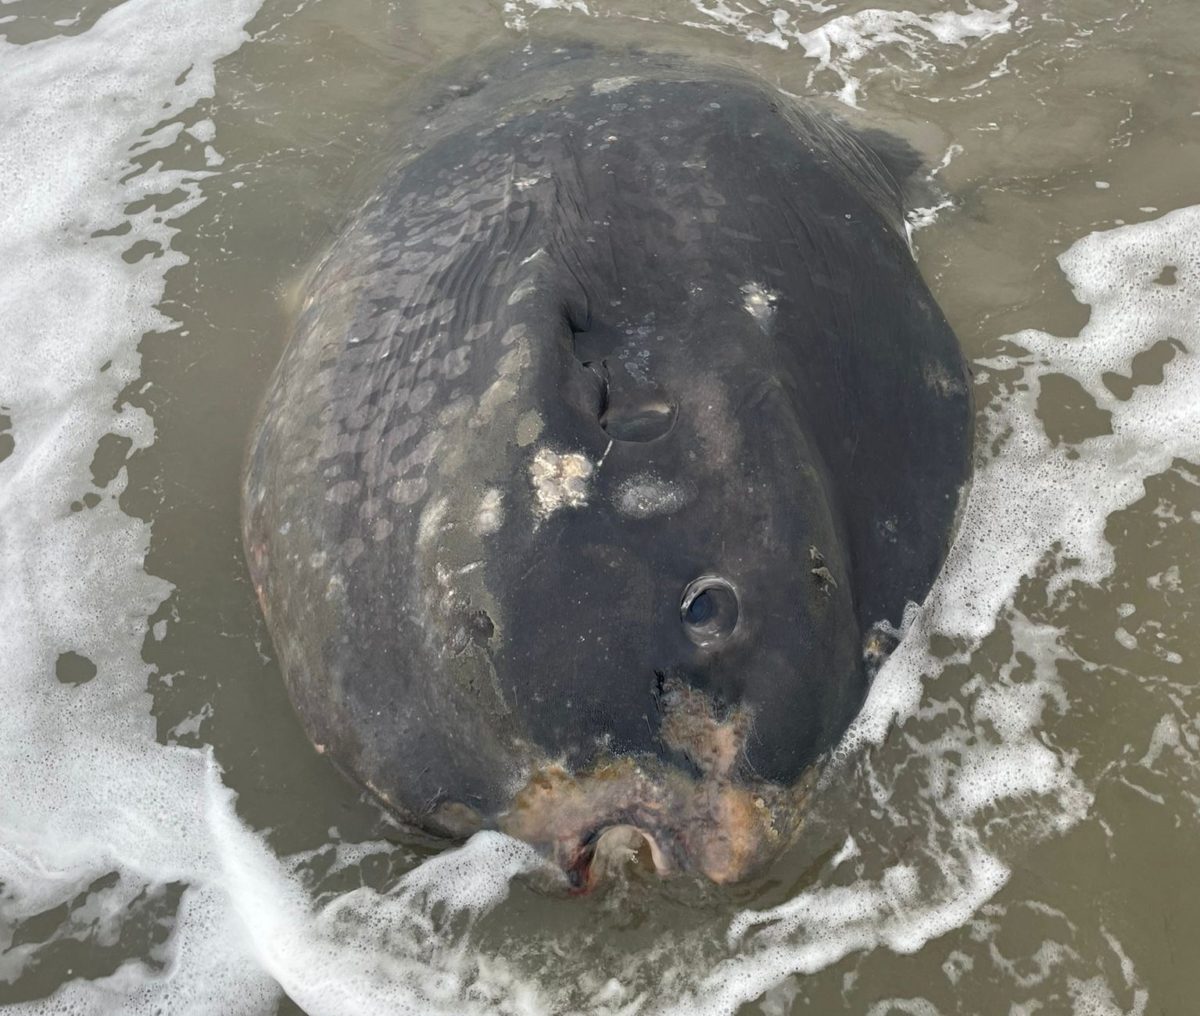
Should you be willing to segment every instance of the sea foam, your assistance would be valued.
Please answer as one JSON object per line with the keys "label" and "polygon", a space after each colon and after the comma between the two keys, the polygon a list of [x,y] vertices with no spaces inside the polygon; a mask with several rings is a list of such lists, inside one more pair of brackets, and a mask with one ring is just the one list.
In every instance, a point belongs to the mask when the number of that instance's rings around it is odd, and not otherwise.
{"label": "sea foam", "polygon": [[[144,332],[173,327],[158,311],[176,218],[203,199],[199,181],[219,166],[220,128],[205,118],[190,128],[207,147],[202,162],[186,173],[157,166],[152,152],[179,136],[179,116],[213,91],[213,63],[239,45],[256,3],[127,0],[82,35],[0,50],[0,122],[6,141],[0,169],[0,410],[12,419],[13,453],[0,463],[4,708],[0,715],[0,907],[15,921],[85,897],[65,921],[63,935],[96,927],[105,942],[119,936],[126,915],[179,885],[173,933],[148,961],[128,961],[107,978],[70,981],[48,1000],[13,1008],[16,1013],[253,1013],[274,1011],[281,987],[313,1015],[364,1012],[543,1013],[580,1007],[557,962],[538,963],[475,946],[469,929],[508,899],[510,880],[538,863],[528,848],[491,832],[421,864],[388,893],[362,888],[317,902],[301,879],[299,858],[278,857],[240,818],[209,752],[157,744],[140,650],[150,616],[169,590],[143,570],[149,527],[118,510],[123,469],[87,508],[91,455],[104,434],[121,435],[134,450],[153,440],[152,421],[115,401],[138,372],[137,342]],[[1048,717],[1068,708],[1058,664],[1071,655],[1060,630],[1022,614],[1014,597],[1020,581],[1051,559],[1050,595],[1072,582],[1101,582],[1114,567],[1104,519],[1142,495],[1143,481],[1181,457],[1200,459],[1200,206],[1082,238],[1060,258],[1061,268],[1093,314],[1078,338],[1028,331],[1009,337],[1015,352],[976,365],[982,393],[979,466],[949,564],[841,747],[825,788],[844,778],[860,806],[839,817],[845,839],[816,884],[775,907],[741,912],[722,930],[728,957],[692,970],[686,941],[660,971],[667,995],[638,994],[636,968],[606,975],[584,1008],[596,1012],[728,1013],[796,974],[820,970],[851,953],[883,948],[907,954],[970,920],[1010,878],[1010,864],[990,829],[1013,801],[1037,800],[1021,827],[1032,840],[1068,829],[1090,806],[1090,790],[1074,772],[1071,755],[1038,736]],[[1072,375],[1111,416],[1112,432],[1069,447],[1049,440],[1035,412],[1040,379],[1055,371]],[[1168,337],[1183,346],[1156,383],[1118,400],[1105,386],[1105,372],[1129,374],[1133,355]],[[918,29],[947,44],[1004,30],[1008,8],[955,27],[926,17]],[[161,220],[124,210],[137,197],[179,187],[188,195]],[[55,679],[57,657],[70,651],[93,662],[96,676],[76,686]],[[994,674],[971,667],[974,652],[1000,629],[1011,645]],[[1071,981],[1080,1012],[1106,1004],[1111,989],[1099,979]],[[0,976],[10,980],[34,954],[28,943],[5,951]],[[1165,719],[1146,752],[1170,753],[1183,735]],[[860,18],[860,37],[881,39],[905,27]],[[120,256],[141,240],[159,254],[129,264]],[[948,692],[938,682],[955,665],[968,675]],[[951,656],[932,652],[934,635],[954,642]],[[93,236],[129,221],[125,236]],[[906,999],[908,1011],[931,1011],[921,999]]]}

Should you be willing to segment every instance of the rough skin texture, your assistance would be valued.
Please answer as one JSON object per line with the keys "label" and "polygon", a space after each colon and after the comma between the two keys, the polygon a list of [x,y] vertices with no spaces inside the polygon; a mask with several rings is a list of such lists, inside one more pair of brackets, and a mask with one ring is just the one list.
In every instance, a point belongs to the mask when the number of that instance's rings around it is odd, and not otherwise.
{"label": "rough skin texture", "polygon": [[[554,828],[563,812],[538,804],[539,832],[513,810],[514,799],[568,784],[571,815],[587,800],[594,827],[629,821],[631,801],[578,789],[592,778],[634,792],[675,866],[738,877],[796,830],[799,786],[852,720],[906,602],[923,600],[945,557],[960,491],[969,474],[972,404],[960,348],[917,270],[905,240],[900,182],[904,150],[790,103],[749,78],[656,56],[566,51],[510,56],[430,114],[430,129],[408,147],[311,276],[293,338],[272,380],[247,462],[243,517],[248,560],[295,706],[316,745],[410,820],[453,834],[505,823],[536,843],[587,834]],[[732,623],[706,599],[683,611],[680,597],[697,576],[719,576],[737,605]],[[706,865],[715,838],[739,843],[737,864]]]}

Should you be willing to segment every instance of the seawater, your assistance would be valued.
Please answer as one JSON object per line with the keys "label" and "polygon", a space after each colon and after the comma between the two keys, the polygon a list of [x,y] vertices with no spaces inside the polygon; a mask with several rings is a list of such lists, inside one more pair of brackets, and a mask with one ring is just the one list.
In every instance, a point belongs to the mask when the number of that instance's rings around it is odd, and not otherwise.
{"label": "seawater", "polygon": [[[1114,7],[1100,1],[937,3],[527,0],[374,5],[357,0],[16,3],[0,6],[0,654],[0,1003],[18,1013],[869,1013],[1190,1013],[1200,977],[1186,961],[1200,931],[1200,891],[1193,885],[1200,805],[1196,614],[1200,573],[1200,70],[1193,60],[1200,34],[1183,0]],[[972,358],[979,411],[975,477],[950,561],[825,775],[802,841],[767,877],[725,893],[649,882],[579,901],[541,892],[531,850],[493,833],[446,852],[404,835],[310,750],[291,715],[242,567],[237,540],[237,474],[254,404],[285,338],[296,281],[362,196],[407,122],[396,114],[421,75],[488,45],[563,34],[653,45],[744,63],[789,93],[811,95],[904,133],[927,154],[933,199],[910,223],[919,263]]]}

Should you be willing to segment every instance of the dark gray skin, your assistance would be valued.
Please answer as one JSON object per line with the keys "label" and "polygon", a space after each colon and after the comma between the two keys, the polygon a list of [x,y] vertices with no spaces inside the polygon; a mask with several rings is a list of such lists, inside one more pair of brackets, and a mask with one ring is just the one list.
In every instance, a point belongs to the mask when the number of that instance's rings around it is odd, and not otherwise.
{"label": "dark gray skin", "polygon": [[906,242],[900,178],[914,167],[904,146],[853,130],[739,75],[657,56],[569,51],[510,57],[431,113],[430,125],[343,232],[309,281],[294,336],[274,376],[251,449],[244,487],[244,537],[252,574],[297,712],[317,747],[411,822],[452,835],[495,826],[539,844],[582,885],[606,829],[621,846],[642,845],[659,871],[696,870],[721,883],[747,876],[794,837],[814,769],[852,723],[907,603],[924,599],[947,552],[960,492],[970,473],[971,391],[959,345],[918,273]]}

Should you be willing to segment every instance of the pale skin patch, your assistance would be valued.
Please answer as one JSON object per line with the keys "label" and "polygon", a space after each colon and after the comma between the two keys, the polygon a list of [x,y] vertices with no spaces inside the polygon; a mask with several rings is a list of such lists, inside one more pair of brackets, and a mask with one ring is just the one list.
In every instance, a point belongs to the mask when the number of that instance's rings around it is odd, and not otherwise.
{"label": "pale skin patch", "polygon": [[581,453],[569,453],[559,454],[547,448],[540,448],[536,454],[530,466],[530,478],[533,486],[539,513],[545,517],[562,508],[569,507],[574,508],[581,507],[587,503],[590,478],[594,470],[592,463]]}
{"label": "pale skin patch", "polygon": [[496,488],[489,488],[482,497],[476,514],[474,528],[477,535],[482,536],[489,535],[499,530],[503,522],[504,513],[502,492]]}
{"label": "pale skin patch", "polygon": [[536,285],[533,281],[528,281],[517,287],[510,296],[507,301],[507,306],[513,306],[519,303],[536,292]]}
{"label": "pale skin patch", "polygon": [[335,504],[344,505],[349,503],[357,497],[362,485],[357,481],[348,480],[337,483],[326,490],[325,499]]}
{"label": "pale skin patch", "polygon": [[405,505],[415,504],[427,491],[427,481],[422,477],[398,479],[392,486],[388,493],[388,497],[395,502]]}
{"label": "pale skin patch", "polygon": [[692,492],[683,485],[651,476],[643,475],[626,480],[620,487],[617,498],[618,509],[626,516],[640,519],[660,515],[672,514],[687,505],[692,499]]}
{"label": "pale skin patch", "polygon": [[599,853],[606,838],[635,852],[645,847],[660,875],[681,869],[700,872],[716,883],[731,883],[746,877],[795,839],[818,771],[812,766],[790,788],[736,775],[751,726],[750,714],[741,708],[718,720],[709,696],[673,677],[664,681],[659,697],[662,738],[668,747],[687,754],[699,771],[698,777],[651,756],[606,757],[583,773],[573,773],[557,762],[536,769],[514,795],[511,807],[499,820],[499,829],[538,847],[569,874],[577,888],[588,888],[601,874],[592,869],[592,860],[604,868]]}
{"label": "pale skin patch", "polygon": [[758,323],[765,331],[773,319],[779,295],[759,282],[747,282],[740,289],[743,299],[743,307]]}
{"label": "pale skin patch", "polygon": [[528,342],[515,327],[505,334],[503,342],[516,341],[516,346],[503,356],[497,365],[497,378],[481,396],[478,409],[471,421],[471,427],[487,426],[501,406],[511,401],[518,394],[517,378],[529,366],[530,358]]}
{"label": "pale skin patch", "polygon": [[637,77],[627,76],[616,77],[596,80],[592,87],[592,94],[597,96],[611,94],[630,86],[638,81]]}
{"label": "pale skin patch", "polygon": [[439,531],[446,513],[448,503],[446,498],[439,498],[427,504],[421,515],[418,526],[417,539],[417,547],[426,547]]}
{"label": "pale skin patch", "polygon": [[516,440],[519,447],[526,447],[536,441],[543,429],[544,423],[539,413],[531,409],[524,413],[518,420],[516,432]]}
{"label": "pale skin patch", "polygon": [[701,376],[693,381],[691,396],[691,401],[695,408],[694,423],[705,455],[714,468],[722,467],[735,458],[741,439],[740,430],[730,411],[728,396],[720,380],[713,376]]}
{"label": "pale skin patch", "polygon": [[739,880],[762,852],[764,832],[770,829],[769,821],[764,823],[765,807],[761,799],[744,789],[729,784],[715,788],[708,809],[714,824],[702,842],[697,865],[714,883],[725,884]]}
{"label": "pale skin patch", "polygon": [[730,777],[741,754],[751,724],[749,715],[743,710],[736,710],[725,720],[719,720],[714,716],[711,702],[707,695],[676,680],[665,683],[662,693],[666,714],[661,726],[663,739],[668,746],[687,755],[702,772],[720,781]]}
{"label": "pale skin patch", "polygon": [[622,831],[631,846],[646,847],[660,876],[685,869],[700,872],[718,885],[741,881],[795,839],[815,778],[815,767],[788,789],[770,784],[741,784],[707,775],[698,780],[652,759],[644,766],[629,756],[602,762],[585,773],[575,775],[556,763],[533,771],[497,824],[501,830],[540,849],[583,889],[593,884],[592,853],[612,830]]}
{"label": "pale skin patch", "polygon": [[481,426],[492,418],[499,407],[505,403],[510,401],[517,395],[517,387],[515,381],[506,377],[501,377],[486,390],[480,400],[478,412],[472,422],[472,426]]}

